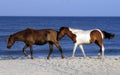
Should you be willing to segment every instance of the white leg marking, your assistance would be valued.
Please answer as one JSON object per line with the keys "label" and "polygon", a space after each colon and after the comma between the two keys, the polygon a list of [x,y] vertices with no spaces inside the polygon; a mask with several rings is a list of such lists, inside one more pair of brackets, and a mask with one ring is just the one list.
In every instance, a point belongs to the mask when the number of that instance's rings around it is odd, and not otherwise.
{"label": "white leg marking", "polygon": [[86,57],[86,54],[85,53],[82,45],[79,45],[80,48],[82,52],[84,57]]}
{"label": "white leg marking", "polygon": [[102,44],[102,57],[104,60],[104,46]]}
{"label": "white leg marking", "polygon": [[100,56],[100,50],[98,53],[98,56]]}
{"label": "white leg marking", "polygon": [[101,48],[98,52],[98,58],[100,58],[101,52]]}
{"label": "white leg marking", "polygon": [[100,50],[98,53],[98,58],[100,58]]}
{"label": "white leg marking", "polygon": [[72,57],[74,57],[74,55],[76,51],[77,45],[79,44],[75,43],[74,46]]}

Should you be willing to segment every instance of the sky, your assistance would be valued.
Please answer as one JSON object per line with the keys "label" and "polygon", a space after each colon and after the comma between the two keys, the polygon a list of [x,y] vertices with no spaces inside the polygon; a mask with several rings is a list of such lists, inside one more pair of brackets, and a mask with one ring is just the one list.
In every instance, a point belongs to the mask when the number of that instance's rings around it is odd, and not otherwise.
{"label": "sky", "polygon": [[0,16],[120,16],[120,0],[0,0]]}

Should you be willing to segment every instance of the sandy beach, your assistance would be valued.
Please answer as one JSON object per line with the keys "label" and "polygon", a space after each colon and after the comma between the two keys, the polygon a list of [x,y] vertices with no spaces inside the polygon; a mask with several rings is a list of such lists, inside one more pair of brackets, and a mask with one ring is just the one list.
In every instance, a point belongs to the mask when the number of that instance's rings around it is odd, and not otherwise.
{"label": "sandy beach", "polygon": [[12,59],[2,60],[1,58],[0,63],[0,75],[120,75],[120,56],[107,56],[109,57],[105,57],[104,61],[100,59],[99,59],[96,57],[88,57],[84,59],[83,57],[75,57],[74,59],[68,58],[62,59],[58,57],[54,57],[49,60],[48,60],[45,58],[36,58],[32,60],[30,59]]}

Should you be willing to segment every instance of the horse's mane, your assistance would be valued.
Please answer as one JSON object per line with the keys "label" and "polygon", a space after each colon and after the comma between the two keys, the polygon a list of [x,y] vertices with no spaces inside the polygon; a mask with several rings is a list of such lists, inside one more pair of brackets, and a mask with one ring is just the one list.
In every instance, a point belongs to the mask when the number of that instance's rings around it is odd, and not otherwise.
{"label": "horse's mane", "polygon": [[59,29],[60,31],[64,29],[68,29],[68,27],[62,27]]}
{"label": "horse's mane", "polygon": [[23,34],[23,36],[33,32],[35,29],[31,28],[26,28],[25,30],[19,31],[8,36],[7,40],[7,42],[10,37],[15,37],[20,35]]}

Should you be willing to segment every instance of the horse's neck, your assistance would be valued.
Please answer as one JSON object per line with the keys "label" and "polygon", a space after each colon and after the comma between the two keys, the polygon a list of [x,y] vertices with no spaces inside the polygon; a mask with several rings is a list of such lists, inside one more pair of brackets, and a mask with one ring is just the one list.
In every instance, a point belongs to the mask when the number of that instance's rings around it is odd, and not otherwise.
{"label": "horse's neck", "polygon": [[71,38],[72,41],[76,42],[76,35],[74,34],[70,31],[69,30],[66,34],[67,36]]}
{"label": "horse's neck", "polygon": [[72,28],[69,28],[70,31],[75,34],[76,33],[81,32],[85,31],[84,30]]}
{"label": "horse's neck", "polygon": [[25,40],[20,37],[22,36],[24,36],[19,33],[15,33],[14,36],[13,36],[16,41],[21,41]]}

